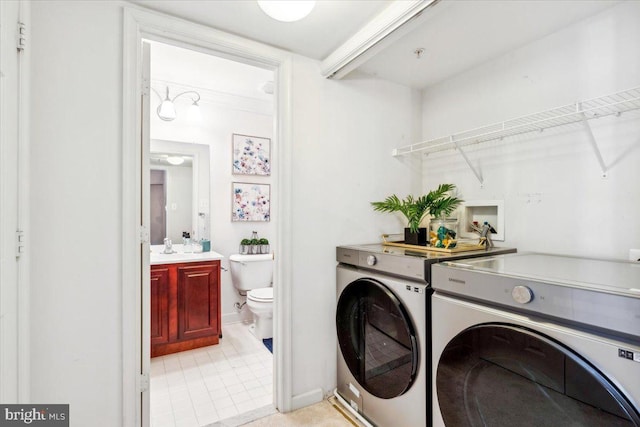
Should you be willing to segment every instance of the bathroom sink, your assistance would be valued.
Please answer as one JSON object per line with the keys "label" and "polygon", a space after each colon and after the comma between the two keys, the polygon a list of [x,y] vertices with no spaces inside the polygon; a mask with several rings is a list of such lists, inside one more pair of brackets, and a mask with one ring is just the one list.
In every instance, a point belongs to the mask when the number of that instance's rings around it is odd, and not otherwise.
{"label": "bathroom sink", "polygon": [[183,245],[175,244],[173,246],[174,253],[168,254],[164,253],[164,245],[151,245],[150,264],[152,265],[191,262],[219,260],[225,257],[215,251],[203,252],[184,252],[184,248]]}

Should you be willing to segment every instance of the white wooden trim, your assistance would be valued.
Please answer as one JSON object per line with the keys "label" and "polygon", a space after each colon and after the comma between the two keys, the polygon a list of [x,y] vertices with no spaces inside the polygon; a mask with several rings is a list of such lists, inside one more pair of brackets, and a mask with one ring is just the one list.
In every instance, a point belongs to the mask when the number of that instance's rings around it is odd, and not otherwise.
{"label": "white wooden trim", "polygon": [[[30,367],[31,363],[30,340],[31,315],[30,308],[30,247],[33,242],[29,233],[30,201],[30,172],[29,168],[30,160],[30,128],[31,124],[30,115],[31,48],[29,46],[20,56],[19,116],[18,163],[18,228],[24,232],[26,250],[24,255],[20,257],[18,264],[18,347],[18,397],[21,402],[30,401]],[[20,0],[20,20],[29,28],[31,24],[31,2]]]}
{"label": "white wooden trim", "polygon": [[141,204],[139,186],[140,164],[136,162],[140,154],[140,134],[139,105],[141,66],[140,60],[141,40],[146,38],[273,69],[276,75],[276,123],[274,157],[282,171],[276,184],[279,200],[276,209],[277,234],[281,242],[275,252],[276,306],[275,312],[274,351],[276,384],[275,404],[279,410],[285,412],[291,410],[292,388],[291,306],[291,282],[290,225],[282,218],[289,218],[291,211],[290,179],[291,175],[291,94],[292,60],[289,54],[266,45],[248,40],[213,29],[135,6],[124,8],[123,67],[123,234],[123,315],[123,426],[140,425],[140,409],[136,406],[138,373],[141,368],[140,329],[141,307],[140,285],[142,260],[136,242],[135,220],[139,218]]}
{"label": "white wooden trim", "polygon": [[324,77],[340,79],[372,57],[382,49],[409,32],[414,26],[408,24],[423,13],[425,9],[439,0],[413,0],[411,1],[398,1],[394,2],[353,36],[340,46],[321,63],[321,73]]}
{"label": "white wooden trim", "polygon": [[285,58],[276,71],[276,108],[277,113],[275,118],[276,140],[274,154],[279,166],[276,187],[278,198],[274,213],[277,223],[276,232],[278,244],[275,253],[275,267],[274,278],[275,288],[274,311],[274,341],[275,403],[277,408],[282,412],[288,412],[293,410],[292,403],[293,395],[292,376],[293,359],[292,344],[292,305],[291,301],[292,289],[292,232],[291,222],[284,219],[292,217],[292,131],[291,122],[292,112],[291,107],[292,75],[292,62],[290,58]]}
{"label": "white wooden trim", "polygon": [[[30,394],[30,325],[29,236],[28,232],[29,216],[29,130],[30,51],[28,47],[19,54],[16,49],[17,22],[25,23],[25,28],[29,31],[30,17],[30,3],[22,0],[14,3],[0,2],[0,34],[2,74],[0,93],[0,290],[0,403],[28,402]],[[22,230],[25,240],[22,245],[26,251],[16,259],[16,230]]]}
{"label": "white wooden trim", "polygon": [[14,243],[17,220],[17,160],[18,156],[17,101],[17,58],[8,55],[17,55],[15,49],[11,49],[17,27],[18,3],[0,2],[0,60],[2,75],[0,82],[0,403],[16,403],[18,399],[18,348],[16,344],[18,339],[18,277]]}

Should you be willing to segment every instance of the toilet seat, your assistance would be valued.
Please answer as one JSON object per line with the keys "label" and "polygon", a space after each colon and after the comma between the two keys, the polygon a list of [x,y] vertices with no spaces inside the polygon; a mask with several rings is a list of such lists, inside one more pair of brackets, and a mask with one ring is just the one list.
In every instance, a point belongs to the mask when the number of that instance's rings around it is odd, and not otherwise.
{"label": "toilet seat", "polygon": [[267,288],[262,288],[254,289],[248,292],[247,297],[250,300],[257,302],[273,302],[273,290],[272,286]]}

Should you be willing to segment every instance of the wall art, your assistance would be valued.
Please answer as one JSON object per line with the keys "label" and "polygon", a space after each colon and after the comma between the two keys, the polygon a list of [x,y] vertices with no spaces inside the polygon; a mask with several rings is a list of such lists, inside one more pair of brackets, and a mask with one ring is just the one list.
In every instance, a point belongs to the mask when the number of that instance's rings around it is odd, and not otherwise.
{"label": "wall art", "polygon": [[270,184],[246,183],[232,182],[232,221],[259,221],[263,222],[270,221]]}
{"label": "wall art", "polygon": [[271,140],[267,138],[237,134],[233,134],[232,137],[233,174],[242,175],[259,175],[266,176],[270,175],[271,168],[270,151]]}

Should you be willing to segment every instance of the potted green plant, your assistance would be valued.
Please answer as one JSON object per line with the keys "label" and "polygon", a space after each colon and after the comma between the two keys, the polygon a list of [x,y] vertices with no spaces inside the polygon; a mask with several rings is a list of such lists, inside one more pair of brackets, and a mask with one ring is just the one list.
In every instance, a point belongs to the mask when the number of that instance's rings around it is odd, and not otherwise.
{"label": "potted green plant", "polygon": [[240,243],[240,254],[241,254],[245,255],[249,253],[250,249],[250,245],[251,243],[250,239],[242,239]]}
{"label": "potted green plant", "polygon": [[253,254],[258,254],[259,252],[259,239],[255,238],[252,238],[250,241],[250,253]]}
{"label": "potted green plant", "polygon": [[408,225],[405,229],[405,243],[417,245],[426,245],[428,241],[426,227],[419,227],[426,215],[436,216],[448,215],[458,207],[462,200],[447,194],[456,188],[454,184],[440,184],[436,190],[432,190],[428,194],[415,198],[411,194],[401,201],[395,194],[388,197],[383,201],[371,203],[375,210],[383,212],[399,212],[403,214],[407,220]]}
{"label": "potted green plant", "polygon": [[270,250],[269,242],[268,239],[264,238],[260,238],[258,241],[258,243],[260,247],[259,253],[264,254],[268,254]]}

